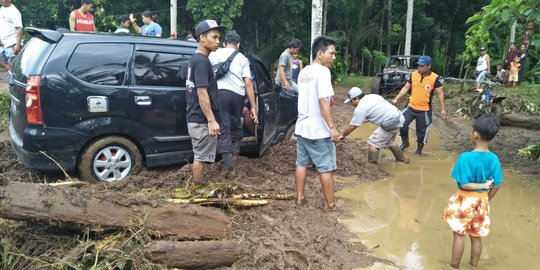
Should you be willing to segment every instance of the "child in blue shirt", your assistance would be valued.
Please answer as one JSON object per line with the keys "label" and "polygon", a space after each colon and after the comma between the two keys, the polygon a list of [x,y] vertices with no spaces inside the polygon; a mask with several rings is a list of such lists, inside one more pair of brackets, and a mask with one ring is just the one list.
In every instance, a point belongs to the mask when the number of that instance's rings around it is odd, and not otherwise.
{"label": "child in blue shirt", "polygon": [[450,226],[453,231],[454,238],[450,266],[454,268],[458,268],[463,255],[465,234],[469,234],[471,242],[471,252],[470,265],[476,267],[480,257],[482,249],[481,237],[487,236],[490,230],[490,209],[489,202],[498,191],[503,180],[502,171],[499,159],[495,154],[489,151],[488,144],[495,136],[499,129],[499,122],[497,118],[489,116],[482,116],[474,120],[473,129],[470,138],[475,147],[473,151],[462,153],[457,160],[452,173],[452,177],[457,183],[458,191],[449,200],[446,208],[443,213],[442,217]]}

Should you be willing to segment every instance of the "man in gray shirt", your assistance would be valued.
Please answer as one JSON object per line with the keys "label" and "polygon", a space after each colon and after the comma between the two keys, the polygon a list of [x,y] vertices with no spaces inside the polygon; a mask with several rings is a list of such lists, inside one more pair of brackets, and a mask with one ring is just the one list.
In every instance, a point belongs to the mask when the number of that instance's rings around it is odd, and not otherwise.
{"label": "man in gray shirt", "polygon": [[405,119],[400,110],[379,95],[373,94],[365,95],[359,87],[352,87],[348,93],[348,98],[344,103],[350,103],[356,107],[351,122],[341,135],[340,138],[343,139],[358,127],[366,120],[374,124],[379,126],[371,135],[368,139],[368,161],[375,164],[378,162],[379,150],[384,147],[388,147],[396,158],[396,161],[408,163],[409,159],[405,157],[401,149],[395,143],[395,139],[400,127],[402,127]]}
{"label": "man in gray shirt", "polygon": [[298,53],[302,47],[302,43],[299,39],[294,39],[289,43],[289,47],[280,55],[278,65],[276,77],[275,79],[276,83],[281,83],[284,89],[293,91],[298,92],[298,88],[297,84],[293,82],[292,77],[292,68],[293,60],[292,54]]}

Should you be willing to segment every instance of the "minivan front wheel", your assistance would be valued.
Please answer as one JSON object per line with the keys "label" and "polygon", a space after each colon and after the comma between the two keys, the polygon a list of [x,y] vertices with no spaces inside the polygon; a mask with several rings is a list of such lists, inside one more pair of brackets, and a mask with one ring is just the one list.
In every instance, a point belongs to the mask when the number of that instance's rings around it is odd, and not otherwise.
{"label": "minivan front wheel", "polygon": [[141,162],[141,156],[136,145],[126,138],[115,136],[110,136],[99,139],[89,144],[82,153],[78,166],[79,174],[83,180],[96,180],[102,182],[112,182],[124,179],[139,167]]}

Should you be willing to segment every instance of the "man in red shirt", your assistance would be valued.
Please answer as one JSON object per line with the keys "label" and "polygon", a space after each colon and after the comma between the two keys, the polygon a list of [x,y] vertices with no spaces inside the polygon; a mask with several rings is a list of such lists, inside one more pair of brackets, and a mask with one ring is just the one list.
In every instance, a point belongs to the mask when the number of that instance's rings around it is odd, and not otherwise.
{"label": "man in red shirt", "polygon": [[93,15],[91,13],[93,6],[93,0],[82,0],[80,8],[71,12],[69,19],[70,29],[71,31],[84,32],[96,32]]}

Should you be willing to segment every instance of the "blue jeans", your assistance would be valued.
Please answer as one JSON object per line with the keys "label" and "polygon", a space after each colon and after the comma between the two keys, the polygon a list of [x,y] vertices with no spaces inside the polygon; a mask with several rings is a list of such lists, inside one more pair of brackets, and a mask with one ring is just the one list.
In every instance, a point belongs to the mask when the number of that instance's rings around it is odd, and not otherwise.
{"label": "blue jeans", "polygon": [[336,162],[336,149],[334,144],[330,138],[316,139],[308,139],[297,135],[297,152],[296,167],[307,167],[313,163],[316,167],[320,174],[322,173],[334,171],[337,167]]}
{"label": "blue jeans", "polygon": [[14,58],[15,60],[16,55],[13,50],[15,45],[13,45],[9,47],[0,47],[0,63],[12,65]]}

